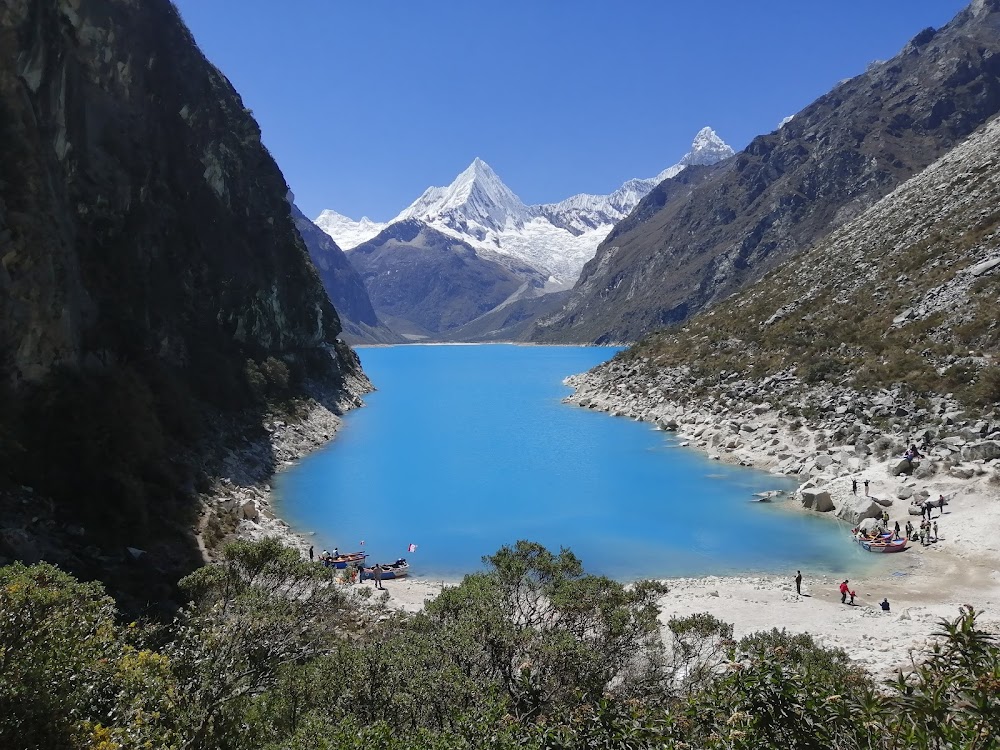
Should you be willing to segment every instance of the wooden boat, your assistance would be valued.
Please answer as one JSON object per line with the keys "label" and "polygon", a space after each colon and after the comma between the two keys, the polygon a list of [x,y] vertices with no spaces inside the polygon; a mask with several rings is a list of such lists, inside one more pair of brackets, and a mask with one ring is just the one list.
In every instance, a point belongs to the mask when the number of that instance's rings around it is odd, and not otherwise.
{"label": "wooden boat", "polygon": [[355,564],[359,564],[363,565],[367,553],[359,552],[340,554],[336,557],[332,556],[328,557],[325,563],[328,567],[332,567],[338,569],[344,569]]}
{"label": "wooden boat", "polygon": [[875,539],[858,538],[858,542],[866,551],[880,553],[902,552],[906,547],[908,542],[908,538],[891,539],[891,537],[881,536]]}
{"label": "wooden boat", "polygon": [[[406,577],[408,574],[408,564],[405,559],[401,558],[394,563],[381,565],[382,571],[381,570],[380,580],[388,580]],[[369,580],[374,578],[374,567],[362,569],[362,580]]]}

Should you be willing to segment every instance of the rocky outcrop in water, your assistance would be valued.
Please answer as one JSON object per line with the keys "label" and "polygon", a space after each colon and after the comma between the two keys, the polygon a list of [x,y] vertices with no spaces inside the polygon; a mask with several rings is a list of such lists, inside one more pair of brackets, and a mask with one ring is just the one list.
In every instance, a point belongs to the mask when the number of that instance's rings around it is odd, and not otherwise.
{"label": "rocky outcrop in water", "polygon": [[702,173],[699,183],[649,195],[599,248],[583,271],[563,312],[540,322],[534,336],[539,341],[613,342],[633,341],[652,330],[684,320],[766,274],[860,213],[958,143],[1000,110],[1000,1],[976,0],[945,27],[920,33],[896,57],[838,85],[772,134],[760,136],[735,157]]}
{"label": "rocky outcrop in water", "polygon": [[6,0],[0,7],[0,380],[0,478],[9,485],[33,487],[15,507],[53,502],[53,514],[36,514],[74,525],[91,561],[123,547],[158,548],[158,566],[182,569],[200,558],[192,534],[199,508],[194,499],[223,437],[258,422],[266,404],[308,394],[343,407],[367,385],[354,352],[336,339],[341,327],[292,220],[285,180],[261,142],[259,128],[226,78],[203,58],[169,0]]}

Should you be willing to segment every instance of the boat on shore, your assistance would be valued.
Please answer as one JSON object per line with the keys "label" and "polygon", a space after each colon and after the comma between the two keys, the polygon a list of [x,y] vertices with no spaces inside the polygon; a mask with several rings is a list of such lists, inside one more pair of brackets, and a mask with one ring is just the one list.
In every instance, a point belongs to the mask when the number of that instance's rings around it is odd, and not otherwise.
{"label": "boat on shore", "polygon": [[363,566],[367,554],[363,552],[353,552],[330,557],[320,561],[329,567],[337,569],[345,569],[350,566],[359,565]]}
{"label": "boat on shore", "polygon": [[[380,580],[391,580],[406,577],[408,574],[408,563],[405,559],[401,558],[394,563],[381,565],[381,573],[379,577]],[[370,580],[374,578],[374,566],[362,569],[362,580]]]}
{"label": "boat on shore", "polygon": [[905,537],[897,539],[893,539],[891,534],[882,534],[875,537],[867,537],[859,532],[855,534],[855,538],[861,547],[867,551],[875,553],[890,553],[899,552],[905,550],[909,540]]}

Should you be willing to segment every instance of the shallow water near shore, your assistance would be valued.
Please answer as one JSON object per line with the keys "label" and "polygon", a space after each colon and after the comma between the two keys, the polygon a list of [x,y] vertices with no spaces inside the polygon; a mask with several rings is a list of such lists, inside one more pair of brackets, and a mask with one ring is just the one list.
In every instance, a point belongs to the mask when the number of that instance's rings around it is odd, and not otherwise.
{"label": "shallow water near shore", "polygon": [[755,573],[859,573],[885,567],[853,542],[844,524],[780,507],[791,500],[755,503],[753,493],[797,486],[793,480],[713,461],[650,425],[560,403],[570,391],[561,380],[610,358],[616,350],[606,348],[480,345],[476,346],[403,346],[358,349],[362,364],[378,391],[365,398],[366,406],[346,415],[346,424],[332,443],[274,477],[278,511],[298,532],[314,534],[317,555],[323,547],[367,551],[377,562],[406,557],[415,576],[451,580],[483,567],[481,557],[521,538],[539,542],[554,551],[566,546],[581,558],[587,571],[619,579]]}

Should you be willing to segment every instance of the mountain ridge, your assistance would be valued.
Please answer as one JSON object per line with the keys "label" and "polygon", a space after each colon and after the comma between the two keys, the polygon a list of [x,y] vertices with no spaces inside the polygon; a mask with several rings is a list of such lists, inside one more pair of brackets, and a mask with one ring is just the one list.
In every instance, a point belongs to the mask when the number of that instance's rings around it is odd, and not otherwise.
{"label": "mountain ridge", "polygon": [[945,27],[919,32],[895,57],[837,85],[772,133],[756,137],[738,156],[712,167],[702,181],[664,201],[662,194],[644,197],[625,227],[614,230],[583,269],[565,310],[540,322],[532,338],[541,342],[628,342],[656,328],[678,323],[756,279],[855,216],[952,147],[1000,110],[1000,58],[990,52],[1000,44],[1000,17],[997,0],[981,0],[961,12]]}
{"label": "mountain ridge", "polygon": [[415,218],[476,247],[518,257],[550,275],[555,285],[569,286],[611,227],[631,211],[641,198],[667,177],[675,175],[689,165],[726,159],[734,153],[710,127],[704,127],[696,134],[689,151],[674,165],[647,179],[632,178],[608,195],[577,194],[556,203],[526,205],[479,156],[447,186],[430,188],[391,221],[384,224],[362,220],[355,222],[332,210],[323,211],[314,222],[332,237],[346,252],[396,222]]}

